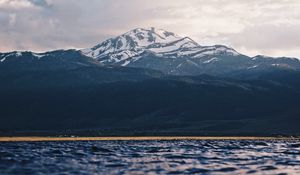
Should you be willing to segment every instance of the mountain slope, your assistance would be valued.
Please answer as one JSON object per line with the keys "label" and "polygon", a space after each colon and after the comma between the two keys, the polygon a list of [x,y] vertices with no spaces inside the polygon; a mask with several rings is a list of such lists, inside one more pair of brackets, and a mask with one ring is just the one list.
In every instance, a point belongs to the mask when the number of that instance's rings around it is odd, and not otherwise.
{"label": "mountain slope", "polygon": [[300,130],[297,124],[300,120],[298,107],[300,96],[298,79],[300,74],[286,74],[278,80],[266,77],[264,81],[257,80],[253,81],[243,81],[207,76],[168,76],[133,68],[83,67],[77,69],[63,70],[44,70],[11,72],[6,74],[0,73],[0,107],[0,134],[4,135],[11,132],[22,133],[27,131],[41,133],[49,131],[64,131],[68,130],[72,132],[95,130],[86,134],[105,135],[134,134],[135,132],[141,135],[154,134],[167,134],[180,135],[193,134],[197,135],[210,134],[226,135],[247,134],[255,135],[262,134],[266,135],[275,134],[299,134]]}
{"label": "mountain slope", "polygon": [[123,62],[129,58],[135,57],[142,53],[146,50],[155,52],[165,52],[175,50],[182,48],[196,47],[198,44],[189,38],[182,38],[178,36],[173,33],[161,30],[157,30],[153,28],[149,29],[145,29],[137,28],[122,35],[115,38],[109,39],[97,45],[90,49],[83,49],[82,52],[86,55],[94,58],[101,62],[108,63],[116,63]]}
{"label": "mountain slope", "polygon": [[0,53],[0,71],[5,72],[15,71],[32,70],[51,70],[72,69],[81,67],[92,66],[100,66],[102,64],[93,59],[84,55],[80,51],[74,50],[57,50],[43,53],[36,53],[27,51],[25,52],[16,52]]}
{"label": "mountain slope", "polygon": [[285,57],[277,58],[262,56],[250,57],[241,54],[231,48],[222,45],[208,46],[201,46],[188,37],[180,37],[173,33],[153,28],[149,29],[135,29],[118,37],[109,39],[90,49],[78,50],[60,50],[42,53],[26,52],[18,52],[0,53],[0,136],[12,132],[14,136],[19,133],[30,131],[38,133],[52,131],[88,131],[86,135],[90,135],[90,129],[94,135],[118,135],[122,134],[131,135],[137,134],[142,135],[171,135],[238,135],[300,134],[299,122],[300,84],[300,69],[299,60]]}
{"label": "mountain slope", "polygon": [[165,73],[177,75],[197,75],[202,74],[219,75],[233,75],[238,72],[242,71],[244,72],[257,73],[268,70],[300,70],[300,60],[293,58],[274,58],[263,56],[257,56],[252,58],[239,53],[233,49],[223,45],[205,46],[200,45],[188,37],[181,37],[171,32],[153,28],[147,29],[138,28],[117,37],[109,39],[89,49],[80,50],[83,54],[96,60],[106,65],[112,65],[147,68],[159,70]]}
{"label": "mountain slope", "polygon": [[147,29],[137,28],[121,35],[104,41],[91,48],[79,50],[60,50],[42,53],[24,52],[18,52],[0,53],[0,69],[12,70],[21,69],[28,69],[31,67],[35,69],[60,69],[64,68],[69,69],[84,66],[115,66],[132,67],[152,69],[173,75],[194,75],[207,74],[217,76],[240,78],[257,76],[262,73],[270,72],[280,70],[300,70],[300,62],[298,59],[285,57],[274,58],[260,55],[253,57],[246,56],[229,47],[223,45],[205,46],[201,46],[189,37],[181,37],[171,32],[153,28]]}

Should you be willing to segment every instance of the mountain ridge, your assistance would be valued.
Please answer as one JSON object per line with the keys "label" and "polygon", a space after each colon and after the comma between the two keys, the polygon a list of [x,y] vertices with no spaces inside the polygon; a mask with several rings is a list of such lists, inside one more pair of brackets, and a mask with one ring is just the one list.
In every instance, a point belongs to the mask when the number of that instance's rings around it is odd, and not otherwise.
{"label": "mountain ridge", "polygon": [[[283,57],[276,59],[264,56],[258,56],[254,58],[243,55],[228,47],[220,45],[210,46],[200,46],[187,37],[178,38],[175,34],[161,31],[156,34],[147,34],[155,29],[142,31],[151,41],[135,41],[136,38],[128,38],[128,44],[125,36],[119,39],[113,38],[94,48],[95,53],[101,50],[101,54],[106,53],[98,58],[89,57],[80,50],[59,50],[42,53],[26,52],[16,52],[0,53],[0,135],[10,134],[14,135],[24,131],[49,134],[48,130],[78,132],[84,130],[94,130],[87,135],[118,135],[122,134],[133,135],[137,134],[142,135],[183,135],[187,134],[198,135],[245,135],[300,134],[299,121],[300,85],[299,81],[300,71],[297,60]],[[120,56],[127,53],[137,54],[120,61],[124,57],[109,57],[115,55]],[[141,37],[138,30],[132,35]],[[118,44],[118,40],[126,43]]]}
{"label": "mountain ridge", "polygon": [[[81,50],[85,55],[93,58],[104,64],[132,67],[141,67],[159,70],[167,74],[184,75],[197,75],[201,74],[220,75],[229,74],[233,72],[243,71],[250,72],[257,72],[274,69],[289,69],[296,70],[300,69],[300,61],[294,58],[282,57],[275,58],[266,56],[258,55],[254,57],[247,56],[238,52],[232,48],[222,45],[202,46],[190,38],[188,37],[181,37],[171,32],[153,28],[147,29],[137,28],[114,38],[109,39],[101,43],[90,49],[85,49]],[[170,33],[168,40],[166,36],[160,38],[161,40],[154,42],[156,37],[160,37],[161,33]],[[130,45],[132,47],[116,47],[116,43],[117,43],[122,46],[126,46]],[[107,42],[113,40],[115,43],[107,46]],[[150,42],[144,42],[147,38]],[[127,37],[127,41],[123,39]]]}
{"label": "mountain ridge", "polygon": [[[28,52],[15,52],[0,53],[0,67],[5,67],[6,63],[13,64],[19,64],[21,58],[27,57],[28,66],[36,60],[36,62],[45,62],[45,59],[59,58],[57,64],[66,64],[66,67],[70,67],[70,62],[74,66],[79,64],[86,65],[118,66],[129,67],[133,67],[157,70],[167,74],[176,75],[194,75],[207,74],[215,76],[230,76],[239,72],[243,72],[243,74],[259,74],[266,71],[283,70],[300,70],[300,62],[297,58],[283,57],[272,57],[261,55],[250,57],[240,53],[234,49],[224,45],[202,46],[189,37],[181,37],[172,32],[152,27],[147,29],[137,28],[115,37],[103,41],[90,48],[75,50],[76,49],[51,51],[42,53]],[[75,57],[80,61],[74,62],[70,57]],[[64,60],[63,55],[69,59]]]}

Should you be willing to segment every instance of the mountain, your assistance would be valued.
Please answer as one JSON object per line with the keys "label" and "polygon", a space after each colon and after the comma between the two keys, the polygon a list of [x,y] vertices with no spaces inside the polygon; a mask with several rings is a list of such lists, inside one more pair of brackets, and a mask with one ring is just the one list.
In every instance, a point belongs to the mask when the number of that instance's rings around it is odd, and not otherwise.
{"label": "mountain", "polygon": [[186,49],[193,48],[199,46],[196,42],[191,39],[187,37],[183,38],[178,36],[173,33],[162,30],[156,30],[155,28],[147,29],[142,29],[138,28],[128,32],[118,37],[109,39],[97,45],[90,49],[83,49],[82,52],[86,55],[94,58],[101,62],[109,64],[110,63],[117,63],[124,66],[128,64],[132,61],[138,60],[139,55],[145,52],[153,52],[159,54],[163,56],[167,56],[167,53],[173,51],[178,51],[178,52],[182,49]]}
{"label": "mountain", "polygon": [[84,55],[80,52],[76,50],[57,50],[43,53],[36,53],[28,51],[22,52],[17,51],[5,53],[0,53],[0,71],[5,72],[17,71],[30,70],[50,70],[73,69],[86,66],[100,66],[102,64],[93,59]]}
{"label": "mountain", "polygon": [[91,48],[80,50],[83,54],[96,60],[106,65],[115,65],[120,66],[145,68],[158,70],[168,74],[179,75],[196,75],[205,74],[223,76],[227,75],[230,76],[234,75],[239,72],[256,73],[277,70],[300,70],[300,61],[295,58],[288,58],[284,57],[280,58],[273,58],[259,55],[254,57],[249,57],[240,53],[229,47],[221,45],[207,46],[201,46],[189,37],[181,37],[171,32],[153,28],[147,29],[137,28],[114,38],[111,38]]}
{"label": "mountain", "polygon": [[112,66],[133,67],[157,70],[170,75],[197,75],[206,74],[216,76],[239,78],[256,77],[263,73],[281,70],[293,71],[294,70],[300,70],[300,62],[297,58],[280,57],[276,58],[260,55],[253,57],[246,56],[229,47],[223,45],[205,46],[200,45],[189,37],[181,37],[171,32],[159,29],[152,28],[148,29],[137,28],[114,38],[108,39],[91,48],[79,50],[59,50],[42,53],[24,52],[16,52],[0,53],[0,69],[5,70],[36,69],[48,69],[75,68],[85,66]]}
{"label": "mountain", "polygon": [[275,58],[260,55],[253,57],[249,57],[240,53],[229,47],[220,45],[210,46],[201,46],[188,37],[181,37],[171,32],[152,28],[148,29],[135,29],[115,38],[109,39],[89,49],[75,50],[59,50],[42,53],[27,52],[16,52],[0,53],[0,135],[56,135],[62,133],[80,134],[89,136],[94,135],[246,135],[300,134],[299,122],[300,84],[300,71],[298,59],[285,57]]}
{"label": "mountain", "polygon": [[45,135],[62,133],[79,134],[87,136],[96,135],[261,135],[284,134],[300,134],[299,123],[300,84],[299,83],[300,73],[274,75],[265,76],[263,80],[250,80],[246,81],[214,77],[205,75],[199,76],[170,76],[144,69],[121,67],[110,68],[106,67],[83,67],[74,69],[24,71],[5,73],[0,73],[0,135]]}

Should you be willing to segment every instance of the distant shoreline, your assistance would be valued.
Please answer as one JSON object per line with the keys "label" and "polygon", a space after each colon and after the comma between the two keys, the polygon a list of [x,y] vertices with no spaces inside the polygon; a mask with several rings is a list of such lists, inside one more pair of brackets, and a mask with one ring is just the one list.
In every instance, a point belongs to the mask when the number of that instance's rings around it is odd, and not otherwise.
{"label": "distant shoreline", "polygon": [[296,137],[266,137],[244,136],[134,136],[132,137],[128,136],[124,136],[118,137],[120,136],[112,137],[35,137],[31,136],[29,137],[23,136],[25,137],[0,137],[0,142],[23,142],[23,141],[27,142],[48,141],[133,141],[154,140],[300,140],[300,138]]}

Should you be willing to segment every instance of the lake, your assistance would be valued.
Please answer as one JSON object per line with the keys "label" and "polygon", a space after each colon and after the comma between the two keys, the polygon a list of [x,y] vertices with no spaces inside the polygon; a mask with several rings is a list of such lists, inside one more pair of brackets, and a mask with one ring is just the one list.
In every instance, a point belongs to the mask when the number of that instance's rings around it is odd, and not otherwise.
{"label": "lake", "polygon": [[293,139],[289,140],[285,139],[277,140],[279,139],[223,139],[177,140],[156,140],[112,140],[90,141],[50,141],[28,142],[24,141],[16,142],[0,142],[0,174],[64,174],[300,174],[300,141]]}

